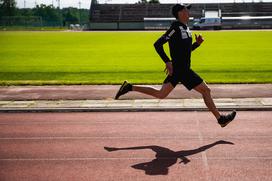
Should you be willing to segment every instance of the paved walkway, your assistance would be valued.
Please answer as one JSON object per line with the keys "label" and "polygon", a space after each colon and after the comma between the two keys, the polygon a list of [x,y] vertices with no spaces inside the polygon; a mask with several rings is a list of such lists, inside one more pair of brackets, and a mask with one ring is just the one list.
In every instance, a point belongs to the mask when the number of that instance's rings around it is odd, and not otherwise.
{"label": "paved walkway", "polygon": [[[207,109],[200,95],[194,91],[187,91],[184,87],[179,86],[169,95],[168,99],[160,100],[134,92],[127,95],[123,96],[121,100],[112,100],[115,94],[119,88],[119,86],[105,85],[100,86],[96,85],[97,86],[20,86],[0,87],[0,112],[15,111],[24,111],[59,112],[65,111],[69,112],[74,111],[202,111]],[[272,110],[272,84],[235,84],[217,85],[215,84],[210,86],[213,92],[213,96],[217,107],[221,110],[229,110],[233,109],[240,110]],[[158,88],[161,86],[153,86]]]}
{"label": "paved walkway", "polygon": [[[136,100],[63,100],[45,101],[41,100],[35,101],[0,101],[0,112],[34,112],[32,111],[39,112],[86,112],[84,111],[93,112],[100,112],[130,111],[206,111],[207,109],[202,99],[166,99],[162,100],[154,99],[138,99]],[[220,99],[215,99],[215,103],[220,110],[233,110],[231,109],[242,110],[265,110],[269,111],[272,110],[272,98],[241,98],[237,99],[227,98]]]}

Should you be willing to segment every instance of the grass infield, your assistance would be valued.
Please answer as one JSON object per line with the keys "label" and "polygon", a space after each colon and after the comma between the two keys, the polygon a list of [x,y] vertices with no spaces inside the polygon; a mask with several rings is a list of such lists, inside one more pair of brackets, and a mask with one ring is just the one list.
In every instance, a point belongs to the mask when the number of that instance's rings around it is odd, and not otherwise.
{"label": "grass infield", "polygon": [[[61,84],[119,84],[124,80],[139,84],[161,84],[165,77],[163,62],[156,53],[153,44],[164,32],[43,32],[19,31],[13,32],[9,31],[7,32],[0,32],[0,85],[38,85]],[[207,31],[205,32],[195,32],[202,34],[205,40],[203,44],[191,54],[192,68],[209,83],[272,83],[272,48],[271,44],[272,40],[272,31]],[[165,49],[168,53],[168,45],[166,44]]]}

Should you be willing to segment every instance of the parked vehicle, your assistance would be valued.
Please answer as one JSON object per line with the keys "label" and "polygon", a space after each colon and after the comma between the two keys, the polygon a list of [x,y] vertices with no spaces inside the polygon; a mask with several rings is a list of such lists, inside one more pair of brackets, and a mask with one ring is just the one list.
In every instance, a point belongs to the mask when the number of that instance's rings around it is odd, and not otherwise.
{"label": "parked vehicle", "polygon": [[221,18],[217,17],[219,18],[202,18],[194,23],[193,25],[193,29],[199,30],[202,29],[209,29],[220,30],[222,25],[222,23]]}

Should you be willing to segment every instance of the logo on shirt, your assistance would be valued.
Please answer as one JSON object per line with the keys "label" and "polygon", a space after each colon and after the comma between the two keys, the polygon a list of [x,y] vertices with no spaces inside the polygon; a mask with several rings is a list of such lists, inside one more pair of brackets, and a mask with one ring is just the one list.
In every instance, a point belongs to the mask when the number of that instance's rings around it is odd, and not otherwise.
{"label": "logo on shirt", "polygon": [[183,26],[179,26],[181,33],[182,39],[186,39],[190,37],[191,39],[192,35],[192,34],[188,26],[187,29],[184,29]]}
{"label": "logo on shirt", "polygon": [[174,28],[166,37],[166,41],[167,39],[168,41],[175,32]]}

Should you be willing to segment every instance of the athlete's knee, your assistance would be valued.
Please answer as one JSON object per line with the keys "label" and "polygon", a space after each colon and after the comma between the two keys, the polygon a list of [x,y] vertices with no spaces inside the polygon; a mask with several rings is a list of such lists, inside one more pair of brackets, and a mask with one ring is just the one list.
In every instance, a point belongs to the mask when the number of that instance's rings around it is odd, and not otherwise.
{"label": "athlete's knee", "polygon": [[166,98],[173,89],[173,88],[172,84],[168,83],[170,84],[164,84],[161,89],[157,92],[157,98],[162,99]]}
{"label": "athlete's knee", "polygon": [[207,86],[205,86],[203,87],[198,91],[203,95],[207,95],[211,93],[211,89]]}
{"label": "athlete's knee", "polygon": [[206,89],[207,94],[208,93],[212,92],[211,91],[211,90],[208,86]]}
{"label": "athlete's knee", "polygon": [[168,94],[163,92],[158,92],[160,93],[156,96],[160,99],[165,99],[166,98]]}

